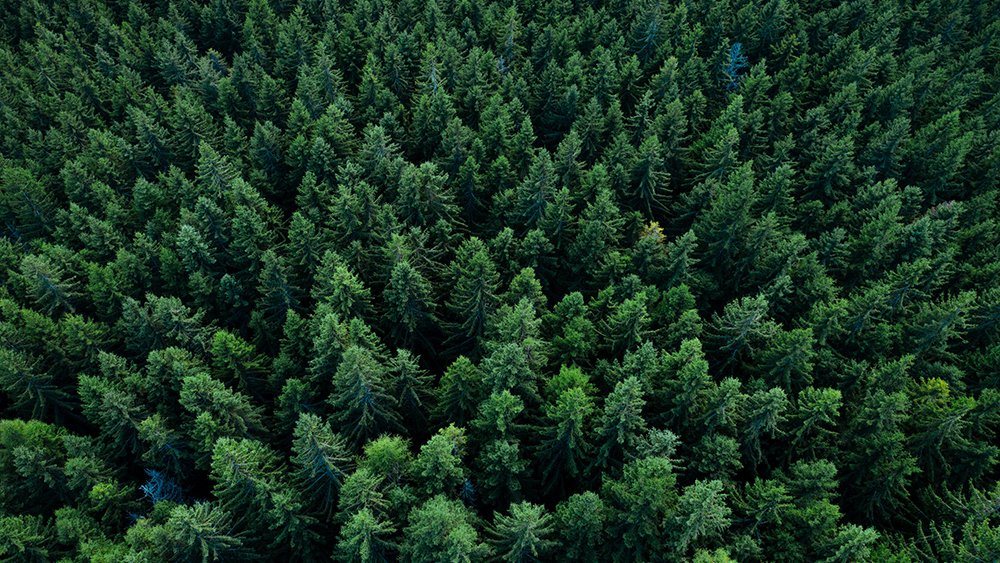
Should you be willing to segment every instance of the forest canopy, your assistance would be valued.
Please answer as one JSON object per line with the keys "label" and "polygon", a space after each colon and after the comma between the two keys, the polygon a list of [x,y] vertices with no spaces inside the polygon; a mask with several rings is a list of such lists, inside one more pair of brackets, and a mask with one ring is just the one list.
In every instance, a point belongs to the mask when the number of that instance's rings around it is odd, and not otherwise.
{"label": "forest canopy", "polygon": [[0,562],[206,562],[210,561],[485,562],[980,562],[1000,560],[1000,21],[996,0],[522,0],[0,0]]}

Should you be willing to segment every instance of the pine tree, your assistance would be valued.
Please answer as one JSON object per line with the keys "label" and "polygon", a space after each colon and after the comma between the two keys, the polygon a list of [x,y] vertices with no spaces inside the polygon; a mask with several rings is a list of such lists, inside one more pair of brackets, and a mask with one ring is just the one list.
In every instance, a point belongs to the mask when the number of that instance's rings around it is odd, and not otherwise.
{"label": "pine tree", "polygon": [[542,150],[533,159],[527,175],[517,189],[517,207],[516,219],[518,225],[523,225],[523,229],[528,230],[535,228],[547,217],[548,209],[558,189],[558,181],[549,151]]}
{"label": "pine tree", "polygon": [[759,391],[750,396],[746,410],[744,425],[740,438],[742,445],[748,453],[750,460],[755,464],[761,461],[763,454],[760,444],[760,437],[766,432],[773,438],[778,434],[784,433],[779,426],[787,420],[783,415],[790,405],[784,390],[780,388],[773,388],[767,391]]}
{"label": "pine tree", "polygon": [[317,274],[317,279],[312,291],[312,295],[316,302],[329,305],[323,309],[337,315],[342,319],[357,318],[368,322],[374,314],[371,302],[371,291],[347,265],[339,261],[334,253],[326,253],[322,265]]}
{"label": "pine tree", "polygon": [[212,457],[212,477],[215,483],[213,492],[223,509],[240,514],[238,521],[248,527],[264,524],[270,496],[275,490],[278,467],[277,455],[269,448],[260,442],[252,439],[244,439],[220,438],[214,445]]}
{"label": "pine tree", "polygon": [[189,166],[200,160],[205,149],[201,147],[202,143],[210,146],[215,142],[216,132],[215,122],[202,103],[191,89],[183,88],[176,91],[173,102],[171,118],[171,126],[172,132],[171,143],[177,150],[178,161]]}
{"label": "pine tree", "polygon": [[410,433],[414,435],[422,435],[428,426],[427,413],[430,409],[425,404],[429,398],[429,385],[432,378],[426,371],[420,368],[416,356],[404,349],[399,349],[396,356],[389,361],[389,372],[393,375],[392,388],[398,404],[398,410]]}
{"label": "pine tree", "polygon": [[709,481],[696,481],[693,485],[686,487],[679,500],[677,519],[680,525],[680,535],[676,544],[677,549],[682,552],[686,551],[690,545],[700,538],[708,536],[719,536],[731,523],[729,516],[732,512],[724,503],[723,482],[716,480]]}
{"label": "pine tree", "polygon": [[391,326],[391,334],[398,344],[405,346],[411,346],[418,342],[428,345],[429,343],[427,331],[432,330],[438,322],[434,314],[436,305],[432,298],[431,286],[427,279],[406,261],[401,261],[394,266],[391,277],[383,295],[387,308],[385,319]]}
{"label": "pine tree", "polygon": [[239,533],[234,534],[232,528],[233,519],[230,513],[208,502],[200,502],[192,506],[178,505],[170,513],[169,518],[162,528],[155,529],[152,534],[153,541],[162,554],[178,562],[202,562],[224,557],[247,557],[255,554],[245,546],[243,534]]}
{"label": "pine tree", "polygon": [[58,264],[54,264],[48,256],[43,255],[25,255],[20,264],[20,271],[23,278],[30,286],[34,298],[38,304],[48,314],[52,314],[76,311],[73,302],[78,294],[76,286],[71,280],[67,279],[68,275]]}
{"label": "pine tree", "polygon": [[389,522],[373,513],[370,509],[364,508],[354,514],[341,530],[340,539],[337,544],[336,560],[346,563],[379,563],[387,561],[396,550],[398,546],[388,538],[397,530]]}
{"label": "pine tree", "polygon": [[341,522],[346,522],[355,514],[362,510],[369,510],[377,517],[383,518],[387,516],[388,503],[386,499],[381,486],[383,478],[366,467],[360,467],[347,477],[341,490],[338,505],[338,513],[334,520]]}
{"label": "pine tree", "polygon": [[708,395],[713,384],[709,372],[709,365],[704,356],[700,341],[696,339],[682,341],[679,351],[664,356],[664,367],[668,384],[666,388],[673,392],[661,399],[662,392],[654,389],[654,396],[661,402],[673,404],[665,418],[671,422],[671,427],[690,428],[692,424],[706,408]]}
{"label": "pine tree", "polygon": [[585,431],[588,419],[593,412],[592,400],[581,387],[570,387],[560,393],[555,404],[549,404],[544,407],[545,413],[544,425],[538,428],[542,440],[538,452],[540,467],[542,471],[543,492],[547,494],[555,489],[565,496],[564,482],[567,478],[572,479],[581,474],[590,448],[585,438]]}
{"label": "pine tree", "polygon": [[260,395],[262,379],[266,368],[263,358],[257,354],[251,345],[241,338],[227,331],[218,331],[213,338],[211,353],[213,357],[212,363],[213,375],[224,382],[228,382],[240,391],[248,395]]}
{"label": "pine tree", "polygon": [[642,211],[647,219],[651,219],[655,216],[661,215],[665,208],[666,192],[669,186],[670,176],[666,170],[664,149],[662,144],[656,135],[651,135],[644,139],[638,150],[635,162],[631,168],[630,178],[633,187],[629,197],[629,201],[632,208]]}
{"label": "pine tree", "polygon": [[42,420],[52,418],[60,420],[70,408],[69,394],[61,388],[54,376],[48,373],[39,373],[39,360],[12,349],[0,349],[0,388],[9,400],[7,407],[11,413],[27,419]]}
{"label": "pine tree", "polygon": [[616,384],[614,391],[609,395],[605,403],[603,413],[597,424],[597,439],[599,446],[597,454],[589,470],[593,471],[595,467],[615,469],[625,462],[628,456],[633,454],[641,434],[646,428],[646,423],[641,414],[645,402],[641,382],[634,376],[629,376]]}
{"label": "pine tree", "polygon": [[775,332],[776,326],[767,316],[769,305],[765,295],[759,295],[753,298],[744,298],[733,301],[727,304],[722,315],[713,315],[713,322],[717,349],[720,357],[719,362],[726,366],[735,362],[745,354],[753,352],[753,347],[761,340],[768,338]]}
{"label": "pine tree", "polygon": [[127,110],[129,123],[134,133],[136,142],[138,171],[139,175],[144,177],[155,171],[160,170],[174,158],[174,152],[169,140],[169,135],[166,129],[137,106],[129,106]]}
{"label": "pine tree", "polygon": [[505,343],[497,346],[487,359],[482,362],[484,390],[497,394],[507,391],[512,392],[525,401],[532,403],[540,402],[537,383],[537,376],[523,347],[516,343]]}
{"label": "pine tree", "polygon": [[579,221],[579,230],[576,238],[569,247],[569,263],[572,270],[577,273],[592,272],[597,269],[620,239],[624,220],[612,193],[609,188],[599,188],[592,201],[587,204]]}
{"label": "pine tree", "polygon": [[527,476],[528,461],[522,458],[520,444],[516,439],[495,439],[486,442],[477,460],[479,466],[482,470],[481,486],[482,498],[488,506],[501,507],[508,505],[523,498],[522,487],[521,483]]}
{"label": "pine tree", "polygon": [[261,421],[261,408],[253,406],[246,396],[228,389],[223,384],[203,373],[196,373],[183,378],[180,393],[180,403],[190,414],[191,419],[187,423],[193,446],[199,455],[198,464],[206,467],[214,446],[217,440],[223,437],[234,437],[247,438],[264,435],[264,430]]}
{"label": "pine tree", "polygon": [[463,465],[462,457],[465,453],[466,436],[463,429],[456,428],[453,424],[441,429],[422,446],[413,466],[413,471],[425,497],[437,496],[435,498],[446,496],[450,498],[456,497],[459,489],[467,481],[467,471]]}
{"label": "pine tree", "polygon": [[435,224],[439,221],[445,221],[451,224],[455,222],[459,214],[457,205],[453,201],[452,193],[446,187],[446,176],[439,173],[437,166],[431,162],[426,162],[419,166],[407,165],[402,167],[397,188],[397,198],[395,202],[397,216],[407,225],[426,228]]}
{"label": "pine tree", "polygon": [[291,284],[284,260],[272,248],[263,253],[262,260],[264,267],[260,273],[258,289],[262,297],[260,303],[259,308],[267,320],[269,326],[272,330],[284,324],[287,312],[299,308],[299,289]]}
{"label": "pine tree", "polygon": [[606,480],[601,490],[601,497],[610,509],[606,530],[608,535],[623,547],[614,554],[615,561],[630,562],[646,561],[658,553],[664,553],[669,546],[665,523],[677,508],[678,495],[675,489],[676,478],[671,463],[662,457],[650,457],[630,462],[624,466],[621,480]]}
{"label": "pine tree", "polygon": [[350,456],[344,439],[338,434],[332,432],[329,422],[323,423],[319,417],[313,414],[303,413],[298,418],[294,432],[292,464],[297,467],[293,477],[303,494],[303,498],[310,499],[310,504],[320,514],[327,518],[331,517],[336,506],[337,496],[346,478],[351,465]]}
{"label": "pine tree", "polygon": [[198,352],[206,351],[207,345],[207,332],[201,325],[201,321],[205,315],[204,311],[193,312],[176,297],[159,297],[147,293],[145,305],[140,305],[138,301],[130,297],[124,299],[122,305],[122,316],[119,323],[127,337],[126,342],[128,349],[144,352],[175,346]]}
{"label": "pine tree", "polygon": [[495,514],[494,545],[500,556],[498,560],[513,563],[546,561],[559,542],[546,538],[553,533],[552,515],[544,513],[544,507],[526,502],[522,502],[510,506],[510,516]]}
{"label": "pine tree", "polygon": [[115,457],[121,457],[128,448],[133,454],[138,453],[139,443],[137,430],[140,422],[146,417],[145,410],[134,394],[127,391],[122,384],[117,385],[103,377],[95,376],[81,375],[79,381],[79,391],[84,413],[90,421],[100,428],[103,440],[109,447],[108,452]]}
{"label": "pine tree", "polygon": [[400,548],[401,559],[406,563],[435,563],[441,561],[461,561],[471,563],[481,563],[489,551],[487,544],[481,542],[476,528],[477,520],[473,514],[459,502],[450,500],[441,495],[437,495],[414,509],[409,516],[409,525],[404,530],[404,538]]}
{"label": "pine tree", "polygon": [[448,306],[457,319],[450,340],[455,351],[468,351],[472,359],[478,359],[482,352],[482,340],[488,323],[494,311],[498,276],[495,265],[489,256],[484,244],[477,238],[473,237],[462,244],[452,268],[455,273],[455,287]]}
{"label": "pine tree", "polygon": [[397,405],[397,400],[388,394],[388,372],[373,355],[371,350],[355,345],[344,348],[343,357],[334,377],[334,390],[328,401],[333,409],[331,420],[341,425],[348,442],[356,449],[384,432],[392,430],[402,431]]}
{"label": "pine tree", "polygon": [[465,356],[459,356],[447,369],[440,379],[435,396],[435,404],[434,417],[440,424],[453,424],[463,427],[471,421],[475,414],[479,403],[483,376],[482,371],[478,368]]}
{"label": "pine tree", "polygon": [[617,355],[636,348],[645,340],[653,335],[652,331],[648,329],[651,321],[647,308],[648,297],[646,291],[641,291],[632,298],[627,299],[616,305],[606,319],[599,325],[601,332],[610,348]]}
{"label": "pine tree", "polygon": [[777,330],[769,340],[765,348],[758,355],[760,359],[756,363],[759,368],[764,371],[766,381],[771,384],[778,385],[787,390],[799,388],[812,383],[813,360],[815,356],[814,347],[815,343],[812,328],[788,330]]}
{"label": "pine tree", "polygon": [[368,469],[381,479],[381,485],[390,493],[409,482],[412,476],[413,456],[411,452],[410,440],[397,436],[384,435],[370,442],[364,447],[364,458],[360,461],[360,466]]}
{"label": "pine tree", "polygon": [[557,561],[592,563],[599,561],[600,550],[605,544],[603,540],[605,528],[604,524],[609,514],[609,509],[596,493],[588,491],[570,497],[556,506],[555,517],[561,545]]}

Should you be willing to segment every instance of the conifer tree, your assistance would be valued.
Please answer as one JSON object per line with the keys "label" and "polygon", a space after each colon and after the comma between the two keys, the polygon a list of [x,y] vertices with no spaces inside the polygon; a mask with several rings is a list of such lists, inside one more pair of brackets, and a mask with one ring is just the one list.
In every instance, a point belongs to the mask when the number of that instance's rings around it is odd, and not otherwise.
{"label": "conifer tree", "polygon": [[478,368],[466,356],[459,356],[447,369],[440,379],[435,396],[435,407],[434,418],[441,424],[453,424],[463,427],[472,420],[475,415],[480,398],[483,375],[482,371]]}
{"label": "conifer tree", "polygon": [[656,135],[651,135],[644,139],[638,150],[637,157],[632,167],[630,176],[633,188],[629,196],[630,203],[633,208],[642,211],[647,219],[653,219],[655,210],[658,217],[665,208],[666,192],[669,185],[670,175],[666,170],[665,163],[666,158],[662,144]]}
{"label": "conifer tree", "polygon": [[634,376],[629,376],[616,384],[614,391],[610,394],[605,402],[603,413],[596,425],[598,429],[597,438],[598,451],[590,468],[591,472],[595,467],[614,469],[621,466],[629,455],[633,454],[641,434],[646,428],[646,422],[643,418],[641,412],[645,404],[641,382]]}
{"label": "conifer tree", "polygon": [[76,311],[73,303],[77,295],[76,286],[68,277],[64,270],[47,256],[43,255],[25,255],[20,264],[20,272],[31,289],[33,298],[46,313],[53,314]]}
{"label": "conifer tree", "polygon": [[544,507],[526,502],[522,502],[510,506],[510,516],[495,514],[495,529],[492,533],[497,537],[494,543],[500,561],[513,562],[534,562],[546,560],[559,542],[547,538],[553,533],[552,515],[544,513]]}
{"label": "conifer tree", "polygon": [[388,393],[388,371],[373,355],[371,350],[352,344],[344,349],[342,358],[333,380],[334,389],[328,400],[333,410],[331,420],[342,425],[346,440],[356,449],[386,431],[401,431],[397,400]]}
{"label": "conifer tree", "polygon": [[341,530],[340,539],[337,545],[336,559],[345,563],[377,563],[385,561],[396,551],[397,547],[389,538],[396,530],[390,523],[376,515],[369,508],[363,508],[352,516]]}
{"label": "conifer tree", "polygon": [[582,473],[584,463],[590,448],[586,440],[585,431],[589,417],[593,412],[593,402],[582,387],[572,387],[562,391],[554,405],[546,405],[544,426],[539,427],[542,440],[538,453],[542,474],[543,492],[562,491],[564,481],[575,478]]}
{"label": "conifer tree", "polygon": [[601,490],[601,496],[610,509],[607,528],[608,535],[624,547],[615,554],[615,561],[633,562],[644,561],[668,548],[668,538],[665,523],[677,508],[678,495],[675,489],[676,478],[669,460],[659,457],[650,457],[630,462],[624,466],[621,479],[606,481]]}
{"label": "conifer tree", "polygon": [[686,487],[679,500],[677,518],[680,524],[680,536],[676,544],[678,549],[683,552],[694,542],[704,536],[717,536],[729,526],[731,510],[724,504],[725,496],[722,492],[724,486],[722,482],[717,480],[711,481],[696,481],[693,485]]}
{"label": "conifer tree", "polygon": [[495,266],[482,242],[474,237],[463,243],[452,267],[455,275],[455,288],[447,305],[457,319],[450,340],[454,349],[460,351],[468,351],[472,359],[478,359],[482,353],[482,339],[485,334],[486,326],[494,311],[498,278]]}
{"label": "conifer tree", "polygon": [[296,469],[294,479],[302,491],[304,498],[309,500],[309,505],[316,508],[317,513],[327,518],[332,516],[336,503],[337,496],[347,476],[350,466],[350,458],[345,441],[340,435],[332,432],[329,422],[323,423],[318,416],[303,412],[299,417],[294,430],[293,451],[295,455],[291,460]]}
{"label": "conifer tree", "polygon": [[242,533],[232,534],[233,517],[230,513],[208,502],[200,502],[192,506],[178,505],[169,513],[169,518],[163,527],[153,532],[152,538],[158,550],[165,556],[177,561],[194,562],[230,556],[235,557],[253,556],[253,552],[246,547]]}
{"label": "conifer tree", "polygon": [[1,349],[0,354],[0,388],[9,400],[7,407],[9,411],[27,419],[42,420],[52,417],[58,420],[70,406],[68,393],[60,387],[51,374],[38,372],[40,366],[37,360],[11,349]]}
{"label": "conifer tree", "polygon": [[466,561],[470,563],[478,563],[484,561],[489,549],[486,543],[480,541],[479,534],[476,528],[477,521],[474,515],[458,501],[449,500],[441,495],[437,495],[414,509],[409,516],[409,524],[404,530],[404,538],[400,548],[401,560],[407,563],[429,563],[441,561]]}
{"label": "conifer tree", "polygon": [[466,439],[464,429],[456,428],[453,424],[441,429],[420,448],[420,452],[413,464],[413,472],[421,486],[421,490],[426,497],[437,495],[445,495],[450,498],[457,496],[458,489],[466,482],[467,473],[462,461],[465,450]]}
{"label": "conifer tree", "polygon": [[404,349],[398,349],[395,357],[390,359],[389,370],[393,377],[392,385],[393,393],[397,399],[399,413],[411,434],[420,435],[425,431],[428,425],[427,413],[430,405],[425,405],[430,397],[428,388],[432,377],[419,366],[417,358],[410,352]]}
{"label": "conifer tree", "polygon": [[586,563],[595,563],[599,558],[604,542],[605,528],[604,523],[609,513],[608,507],[596,493],[588,491],[570,497],[557,505],[555,515],[560,541],[560,549],[557,556],[559,561],[580,561]]}
{"label": "conifer tree", "polygon": [[214,444],[222,437],[248,438],[262,435],[264,430],[261,421],[261,408],[253,406],[245,395],[227,389],[223,384],[203,373],[195,373],[184,378],[180,392],[180,403],[190,414],[191,420],[187,423],[193,446],[198,454],[198,464],[203,467],[208,465]]}

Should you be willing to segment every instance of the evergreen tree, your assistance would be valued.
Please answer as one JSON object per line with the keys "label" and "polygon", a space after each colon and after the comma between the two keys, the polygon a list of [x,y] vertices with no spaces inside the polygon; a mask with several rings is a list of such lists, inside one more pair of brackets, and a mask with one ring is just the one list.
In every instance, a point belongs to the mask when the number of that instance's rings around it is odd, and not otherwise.
{"label": "evergreen tree", "polygon": [[567,478],[573,479],[581,473],[590,448],[585,439],[585,430],[588,418],[593,412],[592,401],[581,387],[570,387],[562,392],[554,405],[545,405],[545,425],[539,428],[542,441],[538,452],[542,474],[543,492],[547,493],[555,489],[563,492],[563,483]]}
{"label": "evergreen tree", "polygon": [[170,512],[168,521],[160,528],[153,531],[152,539],[160,552],[165,556],[177,561],[190,562],[205,561],[225,557],[246,557],[254,555],[245,545],[242,534],[232,534],[233,517],[230,513],[206,501],[189,506],[178,505]]}
{"label": "evergreen tree", "polygon": [[409,524],[404,530],[404,538],[399,551],[405,563],[428,563],[442,561],[463,561],[474,563],[483,561],[489,550],[486,544],[480,541],[476,526],[477,522],[475,516],[457,501],[448,500],[443,495],[437,495],[414,509],[409,516]]}
{"label": "evergreen tree", "polygon": [[551,515],[543,513],[544,507],[526,502],[511,505],[509,516],[496,514],[494,534],[496,538],[494,545],[500,557],[499,561],[516,562],[546,561],[549,554],[559,543],[545,537],[553,532]]}
{"label": "evergreen tree", "polygon": [[435,495],[446,495],[453,498],[467,479],[466,472],[461,459],[464,454],[466,438],[463,429],[451,425],[438,431],[427,443],[422,446],[413,466],[414,473],[422,484],[423,493],[428,497]]}
{"label": "evergreen tree", "polygon": [[272,250],[267,250],[262,257],[264,267],[260,274],[258,290],[260,291],[262,298],[259,306],[272,329],[284,324],[288,312],[295,309],[300,305],[298,297],[299,289],[291,284],[284,260]]}
{"label": "evergreen tree", "polygon": [[653,210],[657,211],[656,215],[659,216],[665,208],[666,192],[670,179],[669,173],[666,171],[664,149],[659,139],[654,134],[644,139],[638,150],[637,157],[631,171],[631,180],[633,188],[629,196],[632,207],[643,212],[647,219],[652,219],[654,215]]}
{"label": "evergreen tree", "polygon": [[203,373],[196,373],[183,378],[180,393],[180,403],[190,414],[194,418],[188,421],[189,431],[194,446],[199,455],[198,464],[206,467],[216,441],[223,437],[235,437],[246,438],[263,435],[263,427],[261,423],[261,408],[253,406],[245,395],[227,389],[223,384]]}
{"label": "evergreen tree", "polygon": [[710,481],[696,481],[693,485],[686,487],[679,500],[677,518],[680,524],[680,536],[676,544],[678,549],[683,552],[695,541],[703,537],[720,535],[730,524],[729,516],[732,512],[724,503],[725,496],[722,492],[724,487],[721,481],[714,480]]}
{"label": "evergreen tree", "polygon": [[472,420],[479,404],[483,374],[466,356],[459,356],[448,368],[442,376],[436,393],[435,408],[435,417],[441,424],[448,423],[463,427]]}
{"label": "evergreen tree", "polygon": [[437,323],[435,315],[436,304],[432,297],[431,285],[423,275],[406,261],[401,261],[394,266],[388,285],[383,294],[387,309],[385,319],[391,326],[391,334],[398,344],[405,346],[412,346],[418,342],[429,345],[428,331],[434,328]]}
{"label": "evergreen tree", "polygon": [[316,508],[317,512],[328,518],[332,515],[339,491],[343,484],[350,466],[350,458],[344,439],[338,434],[332,432],[329,422],[323,423],[318,416],[303,412],[299,417],[294,432],[292,464],[297,467],[294,478],[303,493],[303,498],[310,499],[310,505]]}
{"label": "evergreen tree", "polygon": [[356,345],[351,345],[344,349],[342,358],[333,380],[334,388],[328,401],[334,411],[330,420],[341,425],[344,431],[345,437],[354,448],[358,448],[370,440],[389,430],[402,430],[397,409],[397,400],[387,393],[388,373],[385,367],[375,358],[370,350]]}
{"label": "evergreen tree", "polygon": [[335,556],[337,560],[346,563],[375,563],[387,561],[397,546],[387,538],[397,530],[391,524],[373,514],[371,510],[363,508],[352,516],[342,529]]}
{"label": "evergreen tree", "polygon": [[455,288],[447,305],[457,319],[450,341],[454,350],[468,351],[472,359],[478,359],[482,352],[482,339],[485,334],[487,324],[494,311],[498,278],[495,266],[482,242],[474,237],[462,244],[452,268],[455,276]]}
{"label": "evergreen tree", "polygon": [[59,386],[52,375],[45,373],[38,373],[39,366],[37,360],[33,361],[23,354],[11,349],[1,349],[0,354],[0,387],[10,402],[7,407],[9,411],[27,419],[42,420],[51,417],[59,419],[70,406],[68,393]]}
{"label": "evergreen tree", "polygon": [[426,371],[421,369],[414,355],[407,350],[399,349],[395,357],[390,360],[389,371],[393,376],[392,386],[397,400],[399,413],[412,434],[420,435],[425,431],[428,425],[427,413],[430,409],[424,404],[429,398],[429,385],[431,378]]}
{"label": "evergreen tree", "polygon": [[669,548],[665,522],[677,509],[678,495],[675,489],[675,477],[672,466],[668,460],[658,457],[650,457],[625,464],[621,480],[607,480],[601,489],[601,496],[612,511],[608,519],[608,535],[616,540],[623,547],[612,554],[614,561],[631,562],[646,561]]}
{"label": "evergreen tree", "polygon": [[589,491],[574,495],[557,505],[555,516],[561,544],[561,552],[558,556],[559,561],[578,561],[586,563],[594,563],[599,560],[600,550],[604,544],[604,523],[608,515],[608,508],[596,493]]}
{"label": "evergreen tree", "polygon": [[73,303],[77,294],[75,284],[67,278],[66,272],[56,264],[53,264],[49,257],[44,255],[25,255],[21,262],[20,268],[23,279],[30,285],[33,297],[46,313],[51,314],[75,311]]}
{"label": "evergreen tree", "polygon": [[596,467],[614,469],[621,466],[629,455],[633,454],[637,446],[640,435],[646,428],[646,422],[643,418],[641,412],[645,404],[641,382],[634,376],[629,376],[616,384],[614,391],[610,394],[605,402],[603,413],[597,424],[599,449],[591,466],[591,472]]}

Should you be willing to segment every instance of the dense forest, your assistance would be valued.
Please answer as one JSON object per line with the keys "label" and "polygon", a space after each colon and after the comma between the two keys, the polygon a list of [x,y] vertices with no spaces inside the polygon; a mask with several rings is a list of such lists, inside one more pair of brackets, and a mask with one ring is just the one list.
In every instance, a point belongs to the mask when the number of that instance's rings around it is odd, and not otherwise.
{"label": "dense forest", "polygon": [[997,562],[1000,555],[1000,3],[994,0],[356,0],[0,0],[0,561],[121,563],[237,561],[448,562]]}

